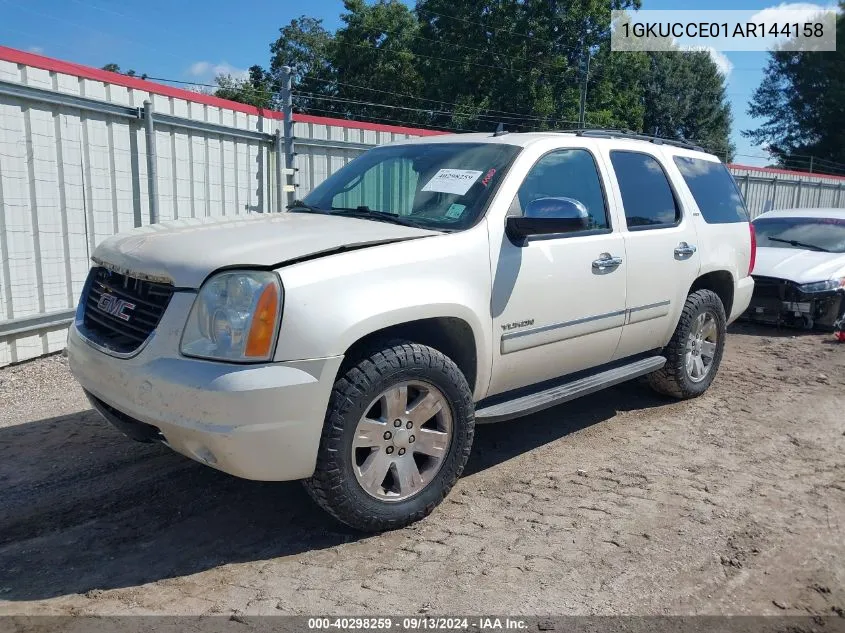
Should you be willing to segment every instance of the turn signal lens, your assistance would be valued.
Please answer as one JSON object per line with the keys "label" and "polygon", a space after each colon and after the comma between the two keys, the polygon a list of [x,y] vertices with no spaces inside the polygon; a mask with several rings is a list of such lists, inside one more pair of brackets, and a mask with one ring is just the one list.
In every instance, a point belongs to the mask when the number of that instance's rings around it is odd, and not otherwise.
{"label": "turn signal lens", "polygon": [[245,356],[255,358],[269,358],[275,333],[278,313],[279,301],[278,289],[274,283],[266,286],[259,298],[254,312],[251,326],[245,348]]}

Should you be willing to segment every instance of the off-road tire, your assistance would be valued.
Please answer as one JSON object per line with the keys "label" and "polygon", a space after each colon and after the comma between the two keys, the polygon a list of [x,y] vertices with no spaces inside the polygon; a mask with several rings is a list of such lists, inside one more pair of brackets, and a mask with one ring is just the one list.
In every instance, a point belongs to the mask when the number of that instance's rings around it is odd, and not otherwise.
{"label": "off-road tire", "polygon": [[[727,322],[724,306],[719,296],[709,290],[699,290],[688,295],[678,324],[669,343],[661,353],[668,359],[666,365],[661,369],[648,375],[647,379],[650,386],[659,393],[681,399],[688,399],[700,396],[708,389],[718,371],[724,349]],[[687,370],[685,357],[687,340],[694,321],[706,310],[714,314],[718,332],[717,348],[713,360],[712,366],[707,375],[700,383],[691,380]]]}
{"label": "off-road tire", "polygon": [[[322,433],[314,475],[303,482],[307,491],[317,504],[341,522],[359,531],[376,532],[400,528],[424,518],[444,499],[462,472],[470,453],[474,434],[474,406],[471,390],[464,375],[452,360],[437,350],[427,346],[404,341],[390,341],[381,348],[356,362],[339,376],[333,387]],[[431,383],[441,391],[451,408],[453,433],[444,462],[430,483],[419,493],[403,501],[387,502],[371,497],[357,482],[353,469],[351,443],[359,420],[372,400],[388,386],[407,380],[419,380]]]}

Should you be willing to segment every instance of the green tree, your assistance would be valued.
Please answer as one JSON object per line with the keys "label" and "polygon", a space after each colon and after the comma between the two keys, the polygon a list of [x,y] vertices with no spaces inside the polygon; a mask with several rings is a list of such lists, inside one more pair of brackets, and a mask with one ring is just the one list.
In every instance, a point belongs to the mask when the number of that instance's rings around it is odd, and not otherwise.
{"label": "green tree", "polygon": [[218,75],[215,79],[217,87],[213,94],[218,97],[263,108],[269,108],[274,106],[274,94],[271,74],[259,65],[253,65],[249,69],[247,78],[243,79],[235,78],[228,74],[224,75]]}
{"label": "green tree", "polygon": [[431,116],[427,113],[405,108],[430,107],[406,96],[419,97],[423,80],[418,61],[412,50],[418,28],[416,17],[400,0],[377,0],[370,5],[363,0],[344,0],[345,12],[340,16],[343,24],[334,36],[330,59],[336,86],[336,109],[350,117],[428,123]]}
{"label": "green tree", "polygon": [[[102,70],[127,75],[125,76],[135,77],[137,76],[136,71],[132,69],[128,70],[125,72],[121,71],[119,65],[115,63],[108,63],[102,67]],[[144,72],[139,78],[145,80],[149,76]]]}
{"label": "green tree", "polygon": [[703,54],[665,58],[644,52],[616,53],[610,51],[610,11],[640,7],[640,0],[464,0],[418,0],[413,12],[400,0],[345,0],[341,26],[334,34],[326,30],[320,21],[302,16],[281,29],[279,38],[271,44],[270,84],[278,100],[283,65],[294,68],[294,103],[296,110],[358,119],[442,127],[446,129],[492,131],[500,121],[511,131],[576,128],[586,62],[590,58],[585,120],[588,126],[629,128],[672,136],[685,136],[727,150],[731,115],[724,98],[724,81],[709,57]]}
{"label": "green tree", "polygon": [[[271,58],[270,69],[270,76],[272,88],[277,98],[282,87],[282,68],[287,66],[293,69],[295,87],[298,93],[330,96],[334,94],[334,75],[331,59],[333,51],[333,35],[322,26],[322,20],[305,16],[301,16],[280,29],[280,37],[270,45]],[[297,96],[293,102],[299,111],[307,111],[312,104],[314,108],[331,110],[329,103]]]}
{"label": "green tree", "polygon": [[[443,99],[458,96],[483,113],[482,121],[499,117],[513,129],[520,130],[574,127],[578,119],[581,89],[587,55],[592,54],[587,104],[587,120],[604,125],[626,122],[631,127],[638,127],[640,109],[627,84],[614,82],[614,71],[624,68],[609,51],[610,22],[611,10],[639,7],[639,0],[527,0],[521,2],[499,2],[479,0],[457,3],[450,0],[418,0],[416,10],[422,24],[421,33],[426,39],[419,44],[421,52],[436,58],[426,62],[426,77],[437,76],[437,81],[427,82],[428,96]],[[525,112],[532,118],[509,118],[504,112]]]}
{"label": "green tree", "polygon": [[782,166],[809,168],[809,155],[814,157],[814,171],[829,171],[823,167],[832,163],[845,163],[845,126],[841,125],[845,117],[845,13],[845,2],[840,2],[840,12],[837,20],[836,37],[836,51],[816,52],[777,51],[770,54],[764,78],[754,93],[748,108],[749,115],[764,120],[756,129],[743,130],[742,134],[756,144],[767,145],[770,152],[775,155]]}
{"label": "green tree", "polygon": [[417,94],[420,80],[414,57],[409,51],[418,22],[412,12],[399,0],[378,0],[370,5],[363,0],[345,0],[341,27],[333,34],[327,31],[320,20],[302,16],[280,30],[280,36],[271,46],[271,72],[274,90],[279,91],[282,83],[282,66],[292,67],[294,75],[294,103],[298,110],[363,119],[393,119],[420,123],[425,118],[410,110],[398,111],[398,106],[407,105],[407,99],[390,93]]}
{"label": "green tree", "polygon": [[690,140],[728,160],[732,160],[735,148],[730,141],[732,114],[725,90],[724,77],[707,52],[656,51],[647,53],[648,65],[643,81],[643,131],[648,134],[670,138]]}

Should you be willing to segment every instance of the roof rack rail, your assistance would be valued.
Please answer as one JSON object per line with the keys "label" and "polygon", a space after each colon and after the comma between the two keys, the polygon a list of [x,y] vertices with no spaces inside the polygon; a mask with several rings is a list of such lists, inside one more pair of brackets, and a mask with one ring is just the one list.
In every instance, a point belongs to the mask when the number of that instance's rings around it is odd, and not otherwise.
{"label": "roof rack rail", "polygon": [[627,130],[605,129],[579,129],[570,131],[579,136],[606,138],[623,138],[650,142],[658,145],[664,144],[699,151],[707,151],[701,147],[693,143],[683,140],[669,139],[656,136],[647,135]]}

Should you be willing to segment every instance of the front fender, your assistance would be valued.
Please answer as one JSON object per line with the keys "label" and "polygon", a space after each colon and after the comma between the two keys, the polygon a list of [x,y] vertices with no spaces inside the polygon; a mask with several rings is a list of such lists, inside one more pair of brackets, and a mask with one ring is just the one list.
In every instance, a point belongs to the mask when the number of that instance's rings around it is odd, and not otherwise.
{"label": "front fender", "polygon": [[465,320],[473,332],[477,354],[476,395],[489,384],[490,366],[492,356],[490,304],[491,282],[486,228],[482,225],[468,231],[373,247],[299,263],[279,270],[285,290],[283,313],[276,354],[276,361],[327,357],[344,354],[357,341],[374,332],[392,326],[428,318],[449,317]]}

